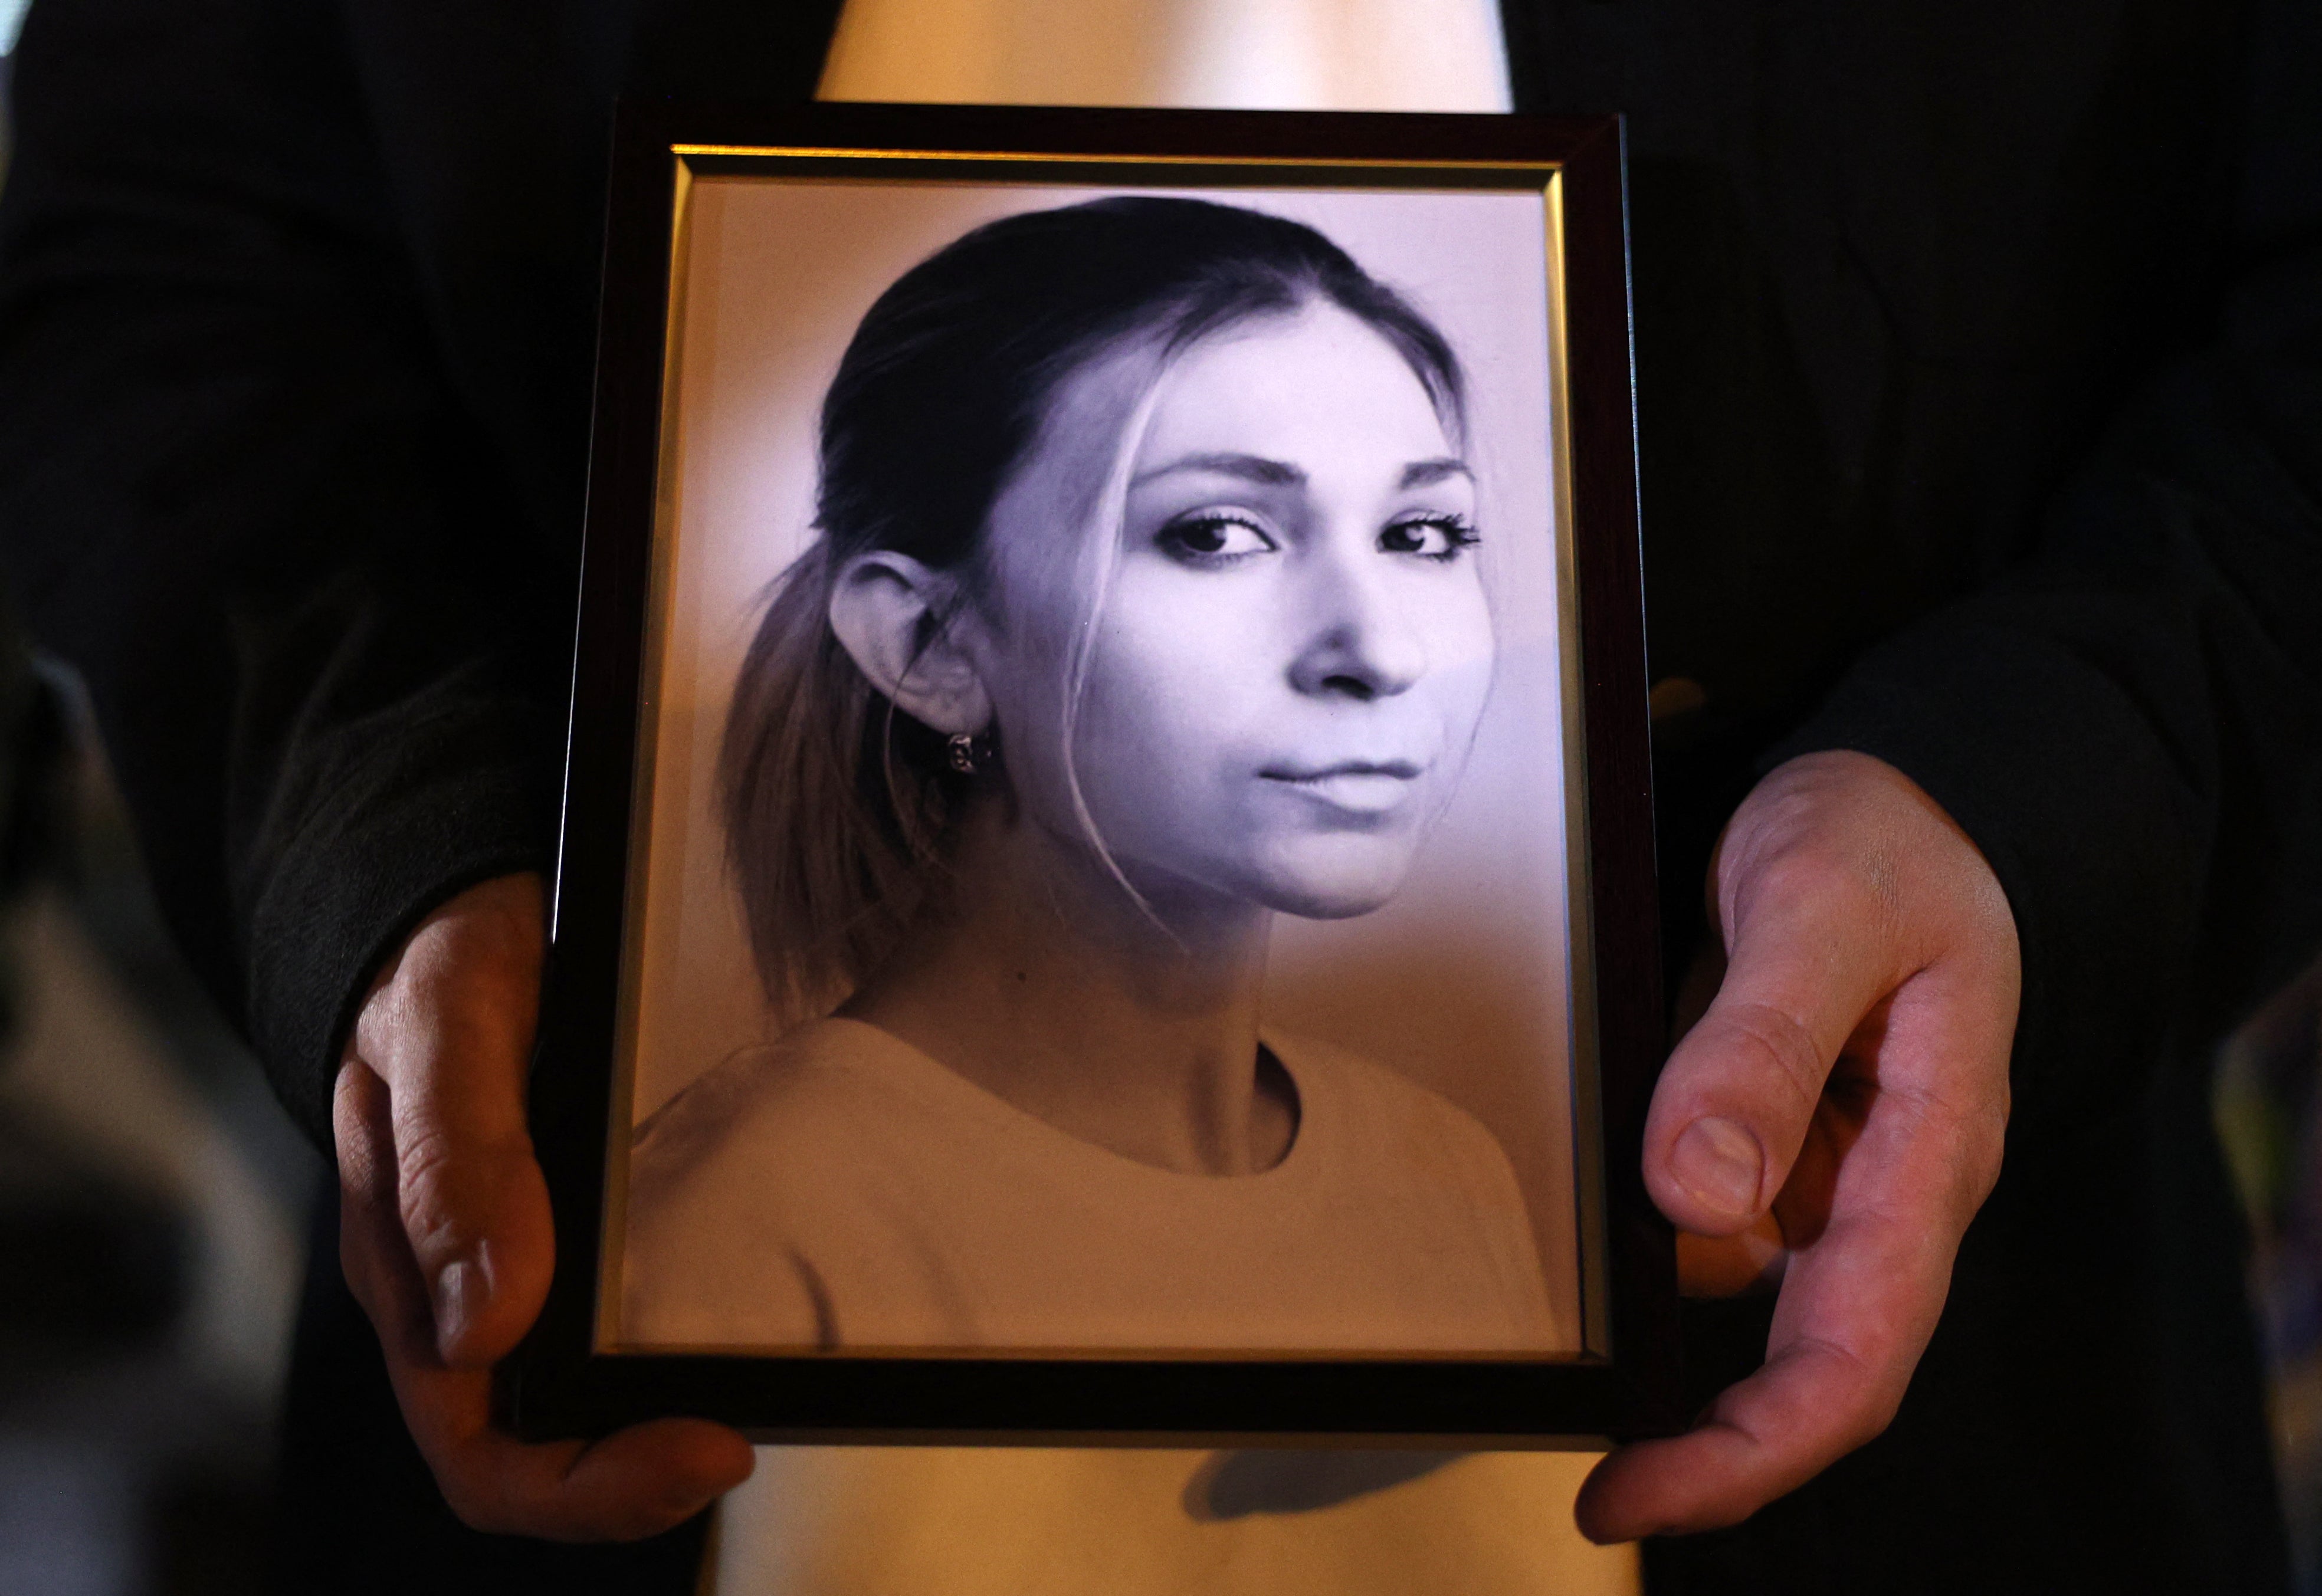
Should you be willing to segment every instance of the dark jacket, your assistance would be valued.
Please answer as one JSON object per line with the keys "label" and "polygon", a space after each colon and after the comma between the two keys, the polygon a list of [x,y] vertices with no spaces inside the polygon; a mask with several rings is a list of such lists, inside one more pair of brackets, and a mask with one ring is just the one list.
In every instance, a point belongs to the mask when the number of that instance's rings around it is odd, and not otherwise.
{"label": "dark jacket", "polygon": [[[1653,1552],[1657,1590],[2272,1590],[2284,1582],[2231,1205],[2208,1134],[2200,1066],[2221,1027],[2322,937],[2322,10],[2308,0],[1507,0],[1516,94],[1523,108],[1629,112],[1651,665],[1701,685],[1706,706],[1661,726],[1662,843],[1674,945],[1690,940],[1707,842],[1755,769],[1787,751],[1855,746],[1893,761],[1948,807],[1992,860],[2018,917],[2027,978],[2007,1172],[1961,1254],[1951,1308],[1891,1433],[1743,1528]],[[370,967],[425,909],[468,881],[547,861],[578,539],[608,107],[620,89],[782,99],[810,92],[836,4],[820,0],[37,0],[18,49],[19,145],[0,211],[0,528],[11,594],[37,637],[85,673],[168,916],[215,993],[247,1026],[291,1111],[323,1139],[335,1047]],[[1705,1393],[1762,1352],[1762,1303],[1698,1314],[1687,1354]],[[448,1557],[386,1506],[349,1508],[343,1528],[407,1556]],[[378,1383],[363,1374],[316,1423],[343,1442]],[[304,1477],[315,1501],[353,1500],[325,1445]]]}

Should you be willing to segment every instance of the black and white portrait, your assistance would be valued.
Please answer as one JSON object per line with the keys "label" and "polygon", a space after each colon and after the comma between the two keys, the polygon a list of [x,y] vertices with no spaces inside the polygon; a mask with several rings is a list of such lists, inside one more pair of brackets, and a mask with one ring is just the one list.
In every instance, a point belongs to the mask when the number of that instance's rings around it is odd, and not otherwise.
{"label": "black and white portrait", "polygon": [[1575,807],[1548,220],[1536,192],[1099,189],[710,178],[692,187],[679,261],[624,1030],[599,1343],[611,1349],[1553,1356],[1580,1348],[1581,1239],[1574,1150]]}

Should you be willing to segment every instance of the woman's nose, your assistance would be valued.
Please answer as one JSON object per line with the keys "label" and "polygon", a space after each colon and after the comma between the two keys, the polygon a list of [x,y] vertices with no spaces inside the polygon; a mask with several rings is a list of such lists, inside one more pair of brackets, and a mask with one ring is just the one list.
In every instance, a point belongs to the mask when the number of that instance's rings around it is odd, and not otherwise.
{"label": "woman's nose", "polygon": [[1362,702],[1408,690],[1425,672],[1427,662],[1423,643],[1414,624],[1390,590],[1385,570],[1365,570],[1363,565],[1386,566],[1388,561],[1376,559],[1343,563],[1324,561],[1310,576],[1309,637],[1293,661],[1290,679],[1298,692],[1312,696],[1340,696]]}

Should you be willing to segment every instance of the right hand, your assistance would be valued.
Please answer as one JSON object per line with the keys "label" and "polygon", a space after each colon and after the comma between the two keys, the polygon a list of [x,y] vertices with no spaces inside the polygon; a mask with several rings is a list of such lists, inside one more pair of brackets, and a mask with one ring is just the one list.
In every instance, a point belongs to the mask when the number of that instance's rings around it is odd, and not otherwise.
{"label": "right hand", "polygon": [[1697,1264],[1723,1249],[1723,1288],[1743,1286],[1770,1262],[1781,1269],[1764,1365],[1721,1394],[1687,1433],[1624,1445],[1596,1465],[1575,1508],[1584,1533],[1603,1543],[1737,1524],[1881,1432],[1893,1418],[1943,1310],[1960,1241],[1999,1174],[2010,1102],[2009,1065],[2023,978],[2019,934],[2000,881],[1970,837],[1928,794],[1895,767],[1859,752],[1802,755],[1767,775],[1735,813],[1716,849],[1710,884],[1728,959],[1715,998],[1672,1053],[1657,1082],[1644,1136],[1644,1174],[1657,1206],[1696,1244],[1679,1243],[1680,1278],[1706,1286]]}
{"label": "right hand", "polygon": [[754,1455],[739,1433],[699,1419],[659,1419],[590,1442],[523,1443],[490,1425],[490,1370],[526,1333],[544,1300],[554,1261],[548,1194],[526,1131],[526,1090],[544,946],[544,890],[536,875],[488,880],[450,899],[418,926],[377,976],[345,1049],[336,1082],[334,1116],[342,1201],[341,1257],[349,1285],[377,1330],[403,1418],[453,1510],[478,1530],[570,1541],[637,1539],[681,1524],[750,1474]]}

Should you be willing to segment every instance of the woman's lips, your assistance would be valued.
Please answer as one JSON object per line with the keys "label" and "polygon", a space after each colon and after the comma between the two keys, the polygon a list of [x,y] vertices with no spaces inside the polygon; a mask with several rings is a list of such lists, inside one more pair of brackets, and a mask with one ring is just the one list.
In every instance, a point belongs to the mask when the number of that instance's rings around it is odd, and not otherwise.
{"label": "woman's lips", "polygon": [[1278,767],[1261,771],[1261,776],[1303,793],[1334,808],[1353,814],[1374,816],[1388,813],[1406,801],[1424,767],[1408,761],[1345,762],[1314,768]]}

